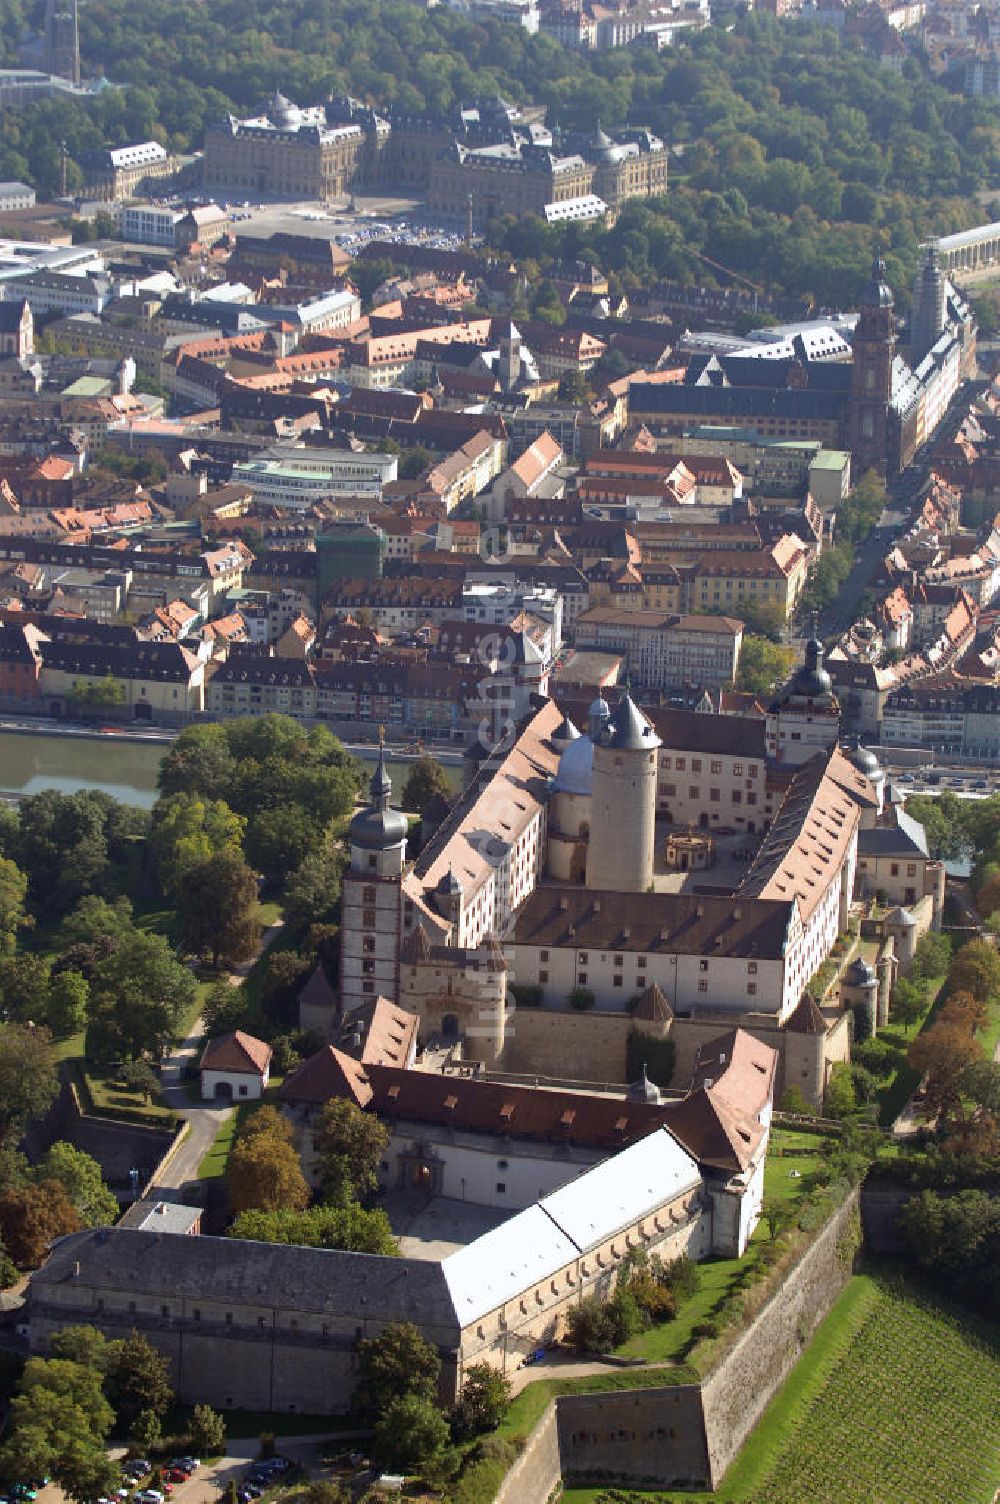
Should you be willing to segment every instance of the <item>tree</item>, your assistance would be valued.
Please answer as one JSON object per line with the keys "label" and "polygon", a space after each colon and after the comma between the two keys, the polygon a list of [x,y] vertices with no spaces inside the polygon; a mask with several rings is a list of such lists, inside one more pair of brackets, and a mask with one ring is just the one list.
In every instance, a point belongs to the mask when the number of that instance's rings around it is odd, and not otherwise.
{"label": "tree", "polygon": [[144,1101],[149,1101],[158,1089],[159,1081],[155,1071],[144,1058],[125,1062],[119,1073],[121,1081],[127,1090],[140,1094]]}
{"label": "tree", "polygon": [[193,1411],[190,1429],[190,1444],[195,1456],[202,1458],[217,1456],[224,1452],[226,1441],[226,1429],[223,1417],[206,1404],[197,1404]]}
{"label": "tree", "polygon": [[28,876],[30,901],[34,912],[48,916],[66,914],[86,893],[100,893],[109,875],[108,846],[105,828],[108,807],[114,803],[90,792],[66,794],[48,790],[22,799],[19,811],[20,819],[15,849],[11,854]]}
{"label": "tree", "polygon": [[920,1020],[927,1005],[927,999],[923,988],[907,978],[900,977],[897,981],[892,994],[891,1009],[893,1019],[899,1021],[908,1034],[912,1026]]}
{"label": "tree", "polygon": [[825,1102],[826,1111],[829,1116],[838,1118],[846,1116],[856,1108],[857,1102],[850,1066],[847,1062],[841,1061],[833,1064],[827,1084]]}
{"label": "tree", "polygon": [[982,1047],[965,1026],[941,1018],[919,1035],[910,1047],[907,1056],[909,1064],[925,1081],[925,1096],[929,1116],[947,1116],[960,1102],[963,1073],[982,1058]]}
{"label": "tree", "polygon": [[50,971],[46,958],[27,952],[0,955],[0,1004],[6,1017],[28,1024],[38,1021],[44,1021],[46,1017]]}
{"label": "tree", "polygon": [[49,1340],[50,1355],[77,1363],[104,1374],[112,1351],[112,1346],[98,1329],[88,1324],[67,1326],[52,1334]]}
{"label": "tree", "polygon": [[442,1414],[430,1400],[414,1394],[393,1399],[376,1421],[373,1442],[373,1454],[383,1467],[405,1472],[411,1470],[440,1453],[449,1441],[449,1427]]}
{"label": "tree", "polygon": [[764,637],[752,634],[747,634],[743,637],[736,680],[737,689],[756,694],[764,694],[786,680],[794,665],[795,657],[793,649],[775,644]]}
{"label": "tree", "polygon": [[950,994],[942,1006],[938,1016],[941,1021],[954,1025],[971,1035],[986,1027],[988,1020],[988,1010],[985,1003],[968,992],[956,991]]}
{"label": "tree", "polygon": [[27,875],[19,868],[15,862],[4,856],[0,856],[0,953],[11,954],[15,947],[18,930],[30,922],[25,911],[28,883]]}
{"label": "tree", "polygon": [[225,726],[201,725],[185,728],[161,762],[158,782],[162,795],[197,795],[207,799],[224,799],[232,786],[236,769],[229,748]]}
{"label": "tree", "polygon": [[399,1250],[387,1215],[381,1208],[365,1209],[354,1202],[343,1206],[312,1206],[300,1211],[290,1209],[245,1211],[236,1218],[229,1231],[230,1236],[256,1241],[318,1247],[391,1256],[396,1256]]}
{"label": "tree", "polygon": [[91,987],[90,1018],[94,1039],[88,1038],[88,1050],[101,1058],[134,1058],[147,1053],[158,1058],[178,1033],[184,1014],[196,999],[197,985],[189,970],[177,960],[164,936],[134,930],[95,970]]}
{"label": "tree", "polygon": [[18,1386],[20,1392],[11,1404],[11,1429],[0,1456],[0,1464],[8,1476],[26,1478],[45,1475],[53,1478],[78,1504],[112,1494],[120,1483],[120,1468],[107,1455],[104,1442],[115,1416],[102,1391],[100,1373],[66,1359],[29,1359]]}
{"label": "tree", "polygon": [[401,800],[403,809],[423,815],[433,800],[438,797],[448,799],[452,791],[444,765],[432,756],[424,755],[411,765],[402,793]]}
{"label": "tree", "polygon": [[301,1210],[309,1203],[309,1189],[303,1176],[296,1151],[292,1145],[271,1134],[262,1134],[237,1141],[230,1155],[227,1168],[227,1185],[230,1208],[234,1214],[256,1209],[270,1211],[282,1209]]}
{"label": "tree", "polygon": [[25,1027],[11,1023],[0,1023],[0,1141],[19,1134],[28,1121],[44,1115],[58,1094],[58,1079],[52,1058],[50,1037],[46,1029]]}
{"label": "tree", "polygon": [[994,946],[983,940],[972,940],[962,946],[955,956],[948,970],[947,987],[949,994],[959,991],[966,991],[979,1001],[988,1004],[1000,998],[1000,954]]}
{"label": "tree", "polygon": [[117,1218],[120,1209],[116,1198],[104,1183],[99,1163],[88,1154],[65,1141],[54,1142],[43,1159],[40,1169],[41,1179],[56,1181],[61,1184],[82,1222],[87,1226],[111,1225]]}
{"label": "tree", "polygon": [[68,1038],[82,1029],[86,1021],[89,998],[89,986],[86,979],[80,971],[69,969],[52,975],[49,982],[46,1021],[54,1036],[61,1039]]}
{"label": "tree", "polygon": [[392,1401],[413,1395],[433,1404],[437,1395],[441,1364],[436,1348],[424,1338],[418,1327],[411,1323],[390,1323],[374,1338],[360,1341],[358,1348],[359,1381],[354,1395],[354,1407],[361,1418],[373,1421],[385,1412]]}
{"label": "tree", "polygon": [[153,1409],[142,1409],[132,1423],[130,1435],[133,1443],[143,1451],[147,1453],[158,1447],[162,1439],[162,1426],[160,1417]]}
{"label": "tree", "polygon": [[304,930],[314,924],[327,922],[337,914],[345,859],[341,851],[329,841],[305,857],[298,867],[288,877],[284,891],[283,908],[285,922],[292,931]]}
{"label": "tree", "polygon": [[378,1188],[378,1168],[389,1142],[388,1132],[378,1119],[345,1098],[332,1098],[321,1110],[314,1129],[313,1140],[316,1152],[316,1164],[322,1200],[343,1206],[350,1201],[362,1201]]}
{"label": "tree", "polygon": [[77,712],[84,715],[103,715],[123,705],[126,699],[125,684],[108,673],[99,679],[76,685],[69,689],[66,694],[67,703]]}
{"label": "tree", "polygon": [[916,980],[926,981],[945,975],[952,957],[951,941],[945,933],[932,931],[926,932],[917,944],[911,969],[911,977]]}
{"label": "tree", "polygon": [[231,847],[191,864],[177,893],[176,904],[183,949],[197,955],[210,951],[213,967],[217,969],[223,956],[233,961],[242,961],[255,955],[261,934],[256,880],[240,853]]}
{"label": "tree", "polygon": [[242,988],[223,978],[214,983],[205,995],[202,1004],[202,1016],[205,1032],[209,1037],[234,1030],[244,1026],[247,1012],[247,999]]}
{"label": "tree", "polygon": [[270,1104],[262,1104],[243,1121],[236,1136],[238,1142],[244,1143],[263,1137],[272,1137],[291,1145],[294,1141],[294,1130],[290,1122],[279,1109]]}
{"label": "tree", "polygon": [[220,799],[209,799],[195,793],[177,793],[162,797],[157,803],[149,842],[156,860],[160,883],[165,894],[176,899],[182,895],[191,869],[215,854],[225,851],[240,852],[247,822]]}
{"label": "tree", "polygon": [[174,1401],[174,1392],[170,1379],[170,1362],[143,1336],[134,1329],[126,1340],[115,1344],[107,1369],[107,1393],[120,1423],[129,1427],[134,1425],[140,1414],[147,1411],[160,1418]]}
{"label": "tree", "polygon": [[457,1437],[463,1439],[496,1429],[505,1416],[510,1404],[512,1393],[511,1382],[498,1370],[488,1363],[471,1364],[467,1369],[460,1399],[453,1416],[453,1428]]}

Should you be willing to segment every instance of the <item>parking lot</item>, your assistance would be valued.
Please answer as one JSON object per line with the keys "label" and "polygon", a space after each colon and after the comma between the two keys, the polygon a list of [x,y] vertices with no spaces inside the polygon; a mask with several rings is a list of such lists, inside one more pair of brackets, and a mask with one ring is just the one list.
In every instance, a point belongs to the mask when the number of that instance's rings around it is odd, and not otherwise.
{"label": "parking lot", "polygon": [[[183,1482],[168,1479],[168,1463],[158,1463],[170,1486],[155,1490],[164,1494],[163,1504],[218,1504],[232,1480],[250,1504],[253,1498],[273,1489],[286,1479],[329,1478],[336,1473],[327,1460],[345,1444],[341,1438],[311,1436],[289,1437],[277,1438],[277,1451],[291,1466],[258,1483],[249,1483],[259,1465],[260,1443],[257,1437],[229,1441],[223,1456],[201,1463]],[[135,1487],[127,1489],[109,1504],[159,1504],[148,1492],[149,1473],[144,1473]],[[53,1483],[38,1490],[35,1504],[70,1504],[63,1490]],[[124,1457],[123,1448],[113,1449],[113,1455]]]}

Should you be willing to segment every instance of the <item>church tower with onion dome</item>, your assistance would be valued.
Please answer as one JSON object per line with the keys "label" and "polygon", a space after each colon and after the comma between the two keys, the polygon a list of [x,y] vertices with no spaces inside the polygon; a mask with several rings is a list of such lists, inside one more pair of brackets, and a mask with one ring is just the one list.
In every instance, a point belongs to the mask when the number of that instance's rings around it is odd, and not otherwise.
{"label": "church tower with onion dome", "polygon": [[381,996],[398,1002],[401,933],[401,882],[405,861],[407,822],[402,812],[390,806],[392,786],[385,764],[384,747],[380,747],[377,765],[370,783],[370,803],[353,817],[349,830],[350,864],[343,877],[340,974],[341,1006],[345,1013]]}

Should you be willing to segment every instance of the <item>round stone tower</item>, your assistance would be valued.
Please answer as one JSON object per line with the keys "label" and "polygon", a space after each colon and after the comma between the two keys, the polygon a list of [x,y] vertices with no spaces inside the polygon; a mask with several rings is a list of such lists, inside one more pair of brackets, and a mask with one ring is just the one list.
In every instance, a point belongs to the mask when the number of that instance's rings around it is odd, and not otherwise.
{"label": "round stone tower", "polygon": [[590,837],[587,852],[586,887],[614,891],[647,891],[653,879],[657,765],[657,750],[661,744],[652,726],[626,691],[615,711],[596,737],[593,752]]}

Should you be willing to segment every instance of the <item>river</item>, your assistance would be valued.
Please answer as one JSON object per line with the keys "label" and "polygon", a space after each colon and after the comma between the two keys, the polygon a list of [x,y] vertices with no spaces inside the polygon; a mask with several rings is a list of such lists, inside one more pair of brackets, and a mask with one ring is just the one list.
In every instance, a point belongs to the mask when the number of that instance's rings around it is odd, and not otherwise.
{"label": "river", "polygon": [[[50,787],[65,792],[96,788],[123,802],[150,809],[155,801],[158,767],[168,747],[163,743],[16,732],[0,729],[0,795],[34,794]],[[408,773],[408,764],[389,759],[387,765],[397,798]],[[461,767],[447,766],[449,781],[457,788],[461,780]],[[374,748],[361,755],[374,759]]]}

